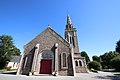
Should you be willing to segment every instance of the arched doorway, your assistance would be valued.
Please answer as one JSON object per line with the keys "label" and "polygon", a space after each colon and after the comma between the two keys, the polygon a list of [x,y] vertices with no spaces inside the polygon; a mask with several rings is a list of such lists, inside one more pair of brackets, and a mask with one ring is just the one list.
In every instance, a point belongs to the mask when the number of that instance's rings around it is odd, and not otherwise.
{"label": "arched doorway", "polygon": [[43,74],[52,74],[53,64],[54,66],[53,62],[54,63],[53,59],[54,61],[54,56],[52,51],[50,50],[45,50],[43,51],[42,51],[40,65],[40,72],[38,73]]}

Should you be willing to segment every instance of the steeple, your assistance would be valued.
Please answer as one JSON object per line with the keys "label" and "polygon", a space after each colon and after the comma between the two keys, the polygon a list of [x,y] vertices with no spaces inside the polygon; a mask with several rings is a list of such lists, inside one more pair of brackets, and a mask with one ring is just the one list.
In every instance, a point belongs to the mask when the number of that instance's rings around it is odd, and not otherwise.
{"label": "steeple", "polygon": [[74,28],[71,20],[69,15],[67,15],[67,20],[65,32],[65,39],[69,42],[72,47],[73,45],[74,51],[75,53],[79,53],[78,42],[77,37],[76,28]]}
{"label": "steeple", "polygon": [[73,27],[72,21],[71,20],[69,14],[67,16],[67,20],[66,29],[72,29]]}

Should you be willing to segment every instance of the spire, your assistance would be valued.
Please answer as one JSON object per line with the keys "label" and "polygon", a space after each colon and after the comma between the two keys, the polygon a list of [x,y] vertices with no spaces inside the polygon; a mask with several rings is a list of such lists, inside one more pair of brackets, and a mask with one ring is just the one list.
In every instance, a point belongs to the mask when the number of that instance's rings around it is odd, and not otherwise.
{"label": "spire", "polygon": [[67,18],[67,24],[72,24],[72,22],[68,13]]}
{"label": "spire", "polygon": [[67,16],[67,20],[66,29],[73,29],[73,25],[71,20],[69,14]]}

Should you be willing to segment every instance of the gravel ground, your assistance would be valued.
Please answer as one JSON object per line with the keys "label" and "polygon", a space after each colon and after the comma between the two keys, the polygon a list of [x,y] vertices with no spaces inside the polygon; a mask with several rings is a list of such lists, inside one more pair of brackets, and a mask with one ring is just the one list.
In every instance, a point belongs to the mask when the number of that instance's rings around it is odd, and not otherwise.
{"label": "gravel ground", "polygon": [[103,72],[99,71],[98,73],[91,73],[93,72],[85,73],[80,73],[75,76],[76,77],[70,76],[31,76],[19,75],[19,76],[12,74],[0,74],[0,80],[120,80],[120,75],[114,75],[113,73],[109,72]]}

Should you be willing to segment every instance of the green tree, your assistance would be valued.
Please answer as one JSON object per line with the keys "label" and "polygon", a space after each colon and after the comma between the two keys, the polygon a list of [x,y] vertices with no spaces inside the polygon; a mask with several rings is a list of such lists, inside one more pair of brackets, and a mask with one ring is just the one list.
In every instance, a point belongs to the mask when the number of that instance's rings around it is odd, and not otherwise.
{"label": "green tree", "polygon": [[0,68],[4,68],[6,64],[6,62],[10,60],[12,55],[20,55],[20,50],[15,47],[13,43],[13,38],[10,36],[6,35],[2,35],[1,37],[0,35]]}
{"label": "green tree", "polygon": [[116,47],[116,53],[117,51],[120,55],[120,39],[118,42],[117,40]]}
{"label": "green tree", "polygon": [[107,69],[112,68],[111,63],[111,59],[112,59],[120,54],[116,53],[118,52],[112,51],[108,51],[110,52],[107,52],[100,56],[100,57],[102,61],[101,63],[103,68]]}
{"label": "green tree", "polygon": [[92,57],[93,61],[95,61],[100,62],[101,60],[99,59],[101,58],[95,55],[93,56]]}
{"label": "green tree", "polygon": [[89,63],[89,69],[93,68],[93,69],[97,70],[101,70],[102,68],[102,67],[100,63],[101,62],[93,61]]}
{"label": "green tree", "polygon": [[120,56],[118,56],[114,58],[111,60],[111,63],[112,67],[116,69],[116,71],[120,71]]}
{"label": "green tree", "polygon": [[82,51],[81,54],[82,57],[85,57],[87,65],[90,61],[89,57],[85,51]]}

